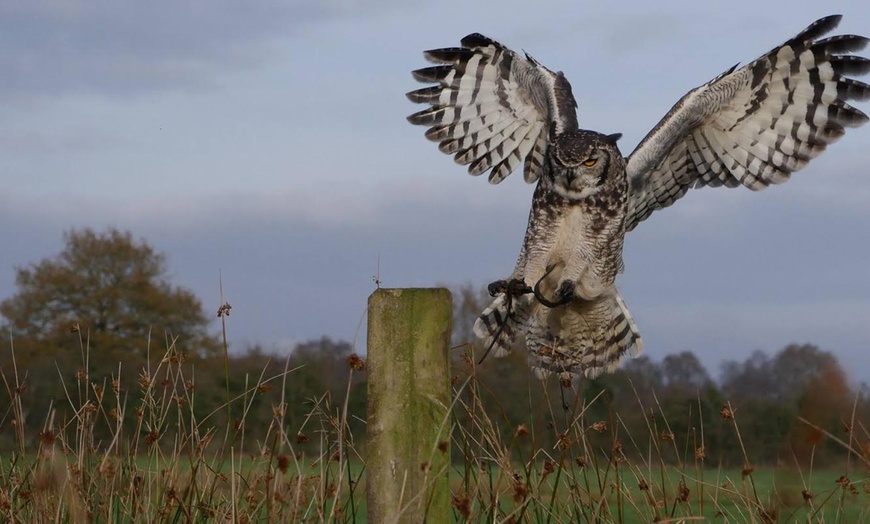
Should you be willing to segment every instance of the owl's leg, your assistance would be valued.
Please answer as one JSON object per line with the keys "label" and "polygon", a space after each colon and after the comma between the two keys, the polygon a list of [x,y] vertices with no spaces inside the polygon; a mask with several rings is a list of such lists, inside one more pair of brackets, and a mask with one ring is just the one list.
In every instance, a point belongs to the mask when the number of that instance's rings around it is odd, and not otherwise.
{"label": "owl's leg", "polygon": [[559,285],[556,291],[557,298],[569,301],[575,297],[585,300],[594,300],[607,290],[613,282],[609,282],[599,276],[592,267],[586,266],[582,271],[576,272],[563,272]]}
{"label": "owl's leg", "polygon": [[519,297],[525,294],[533,292],[531,288],[521,279],[514,278],[509,281],[504,280],[500,280],[493,282],[488,285],[488,290],[491,296],[495,296],[504,293],[506,302],[505,315],[500,322],[490,344],[477,364],[482,363],[499,339],[506,328],[513,315],[513,308],[514,298]]}
{"label": "owl's leg", "polygon": [[569,303],[576,297],[588,300],[595,297],[587,296],[586,290],[580,284],[585,278],[587,281],[591,269],[590,264],[590,255],[585,249],[578,249],[571,253],[559,278],[559,283],[555,291],[556,303],[560,305]]}
{"label": "owl's leg", "polygon": [[570,281],[563,281],[560,285],[556,292],[556,301],[551,301],[544,296],[540,289],[541,284],[557,266],[556,264],[551,264],[543,275],[534,286],[533,292],[538,301],[546,307],[553,308],[568,304],[574,299],[574,284]]}

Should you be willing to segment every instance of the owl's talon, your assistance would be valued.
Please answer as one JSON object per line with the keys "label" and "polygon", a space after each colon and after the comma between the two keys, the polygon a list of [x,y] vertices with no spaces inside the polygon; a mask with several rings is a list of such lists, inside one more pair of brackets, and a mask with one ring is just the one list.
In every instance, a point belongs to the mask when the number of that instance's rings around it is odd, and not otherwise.
{"label": "owl's talon", "polygon": [[513,296],[520,296],[532,292],[532,288],[525,283],[522,279],[514,278],[509,281],[505,280],[498,280],[489,284],[487,288],[490,296],[494,297],[498,295],[505,294]]}
{"label": "owl's talon", "polygon": [[574,297],[574,286],[572,282],[568,281],[564,281],[560,286],[556,294],[559,300],[555,301],[551,301],[544,297],[543,293],[540,290],[540,285],[546,276],[540,279],[535,286],[533,292],[538,301],[546,307],[553,308],[559,307],[570,303]]}
{"label": "owl's talon", "polygon": [[514,296],[519,296],[530,293],[532,292],[532,288],[526,284],[524,280],[520,279],[514,278],[507,283],[507,288],[506,292]]}
{"label": "owl's talon", "polygon": [[564,304],[570,303],[574,298],[575,290],[575,286],[573,282],[566,280],[561,283],[556,293],[556,296],[559,297],[561,303]]}
{"label": "owl's talon", "polygon": [[508,283],[507,281],[502,279],[492,282],[487,286],[488,292],[492,298],[493,297],[504,293],[507,291]]}

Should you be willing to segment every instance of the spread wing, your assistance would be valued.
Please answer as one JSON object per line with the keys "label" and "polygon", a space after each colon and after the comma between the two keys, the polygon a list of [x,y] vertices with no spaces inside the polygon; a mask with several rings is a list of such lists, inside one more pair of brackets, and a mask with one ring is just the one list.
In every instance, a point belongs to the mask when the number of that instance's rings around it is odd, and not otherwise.
{"label": "spread wing", "polygon": [[654,211],[668,206],[684,195],[690,187],[713,186],[737,187],[741,185],[756,191],[787,181],[791,173],[800,169],[843,135],[846,127],[856,127],[869,121],[865,114],[848,104],[849,100],[867,100],[870,96],[870,86],[847,77],[870,72],[870,59],[847,54],[864,48],[869,39],[860,36],[844,35],[819,39],[839,25],[840,15],[820,19],[793,38],[742,68],[733,68],[685,95],[643,140],[628,159],[627,168],[630,184],[626,227],[629,231]]}
{"label": "spread wing", "polygon": [[460,40],[462,47],[431,50],[424,53],[427,59],[440,65],[417,70],[412,73],[418,81],[438,84],[407,93],[411,101],[432,106],[407,118],[411,123],[430,127],[425,134],[428,139],[438,142],[440,151],[453,155],[457,163],[468,166],[469,174],[478,175],[490,170],[489,181],[494,184],[499,183],[524,161],[524,179],[530,183],[538,179],[545,165],[544,158],[547,152],[551,127],[556,134],[577,128],[576,105],[570,85],[561,72],[554,73],[527,55],[522,57],[493,40],[479,34],[472,34]]}

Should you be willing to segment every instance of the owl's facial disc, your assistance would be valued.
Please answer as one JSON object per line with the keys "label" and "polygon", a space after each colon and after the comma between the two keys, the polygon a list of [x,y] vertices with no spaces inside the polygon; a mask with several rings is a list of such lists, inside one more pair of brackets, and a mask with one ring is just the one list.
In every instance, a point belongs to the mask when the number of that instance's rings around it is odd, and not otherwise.
{"label": "owl's facial disc", "polygon": [[568,159],[555,157],[555,172],[557,180],[561,179],[562,184],[569,190],[580,191],[597,187],[603,184],[606,180],[606,167],[609,163],[609,153],[605,150],[594,149],[574,158]]}
{"label": "owl's facial disc", "polygon": [[554,189],[567,198],[573,199],[584,198],[596,192],[607,183],[614,154],[619,154],[615,144],[620,135],[604,135],[596,132],[584,130],[572,130],[559,135],[551,135],[552,142],[551,159],[552,170],[551,175],[554,182]]}

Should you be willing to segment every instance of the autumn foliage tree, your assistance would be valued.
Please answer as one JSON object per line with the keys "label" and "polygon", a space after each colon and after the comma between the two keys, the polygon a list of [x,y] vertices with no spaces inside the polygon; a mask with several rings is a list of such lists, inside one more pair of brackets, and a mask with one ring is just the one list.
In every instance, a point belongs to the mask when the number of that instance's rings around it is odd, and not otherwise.
{"label": "autumn foliage tree", "polygon": [[0,363],[6,380],[12,381],[11,373],[16,373],[25,413],[36,419],[48,416],[51,406],[62,410],[70,407],[66,396],[82,388],[107,387],[115,378],[132,385],[150,357],[151,362],[159,361],[170,346],[195,360],[220,354],[220,343],[208,330],[209,318],[193,292],[172,284],[168,278],[165,256],[143,241],[136,241],[130,233],[112,229],[102,232],[84,229],[68,231],[64,236],[65,246],[58,255],[16,269],[16,293],[0,303],[6,339],[11,341],[11,351],[0,352]]}
{"label": "autumn foliage tree", "polygon": [[71,334],[81,333],[93,355],[105,356],[144,357],[149,339],[159,341],[158,349],[164,345],[164,336],[191,352],[203,355],[216,351],[219,346],[207,331],[208,319],[200,302],[191,291],[172,285],[168,280],[165,256],[143,241],[134,240],[131,233],[110,229],[102,234],[86,228],[65,233],[65,247],[58,255],[16,270],[17,293],[0,304],[0,311],[17,347],[33,352],[52,352],[69,349],[77,344]]}

